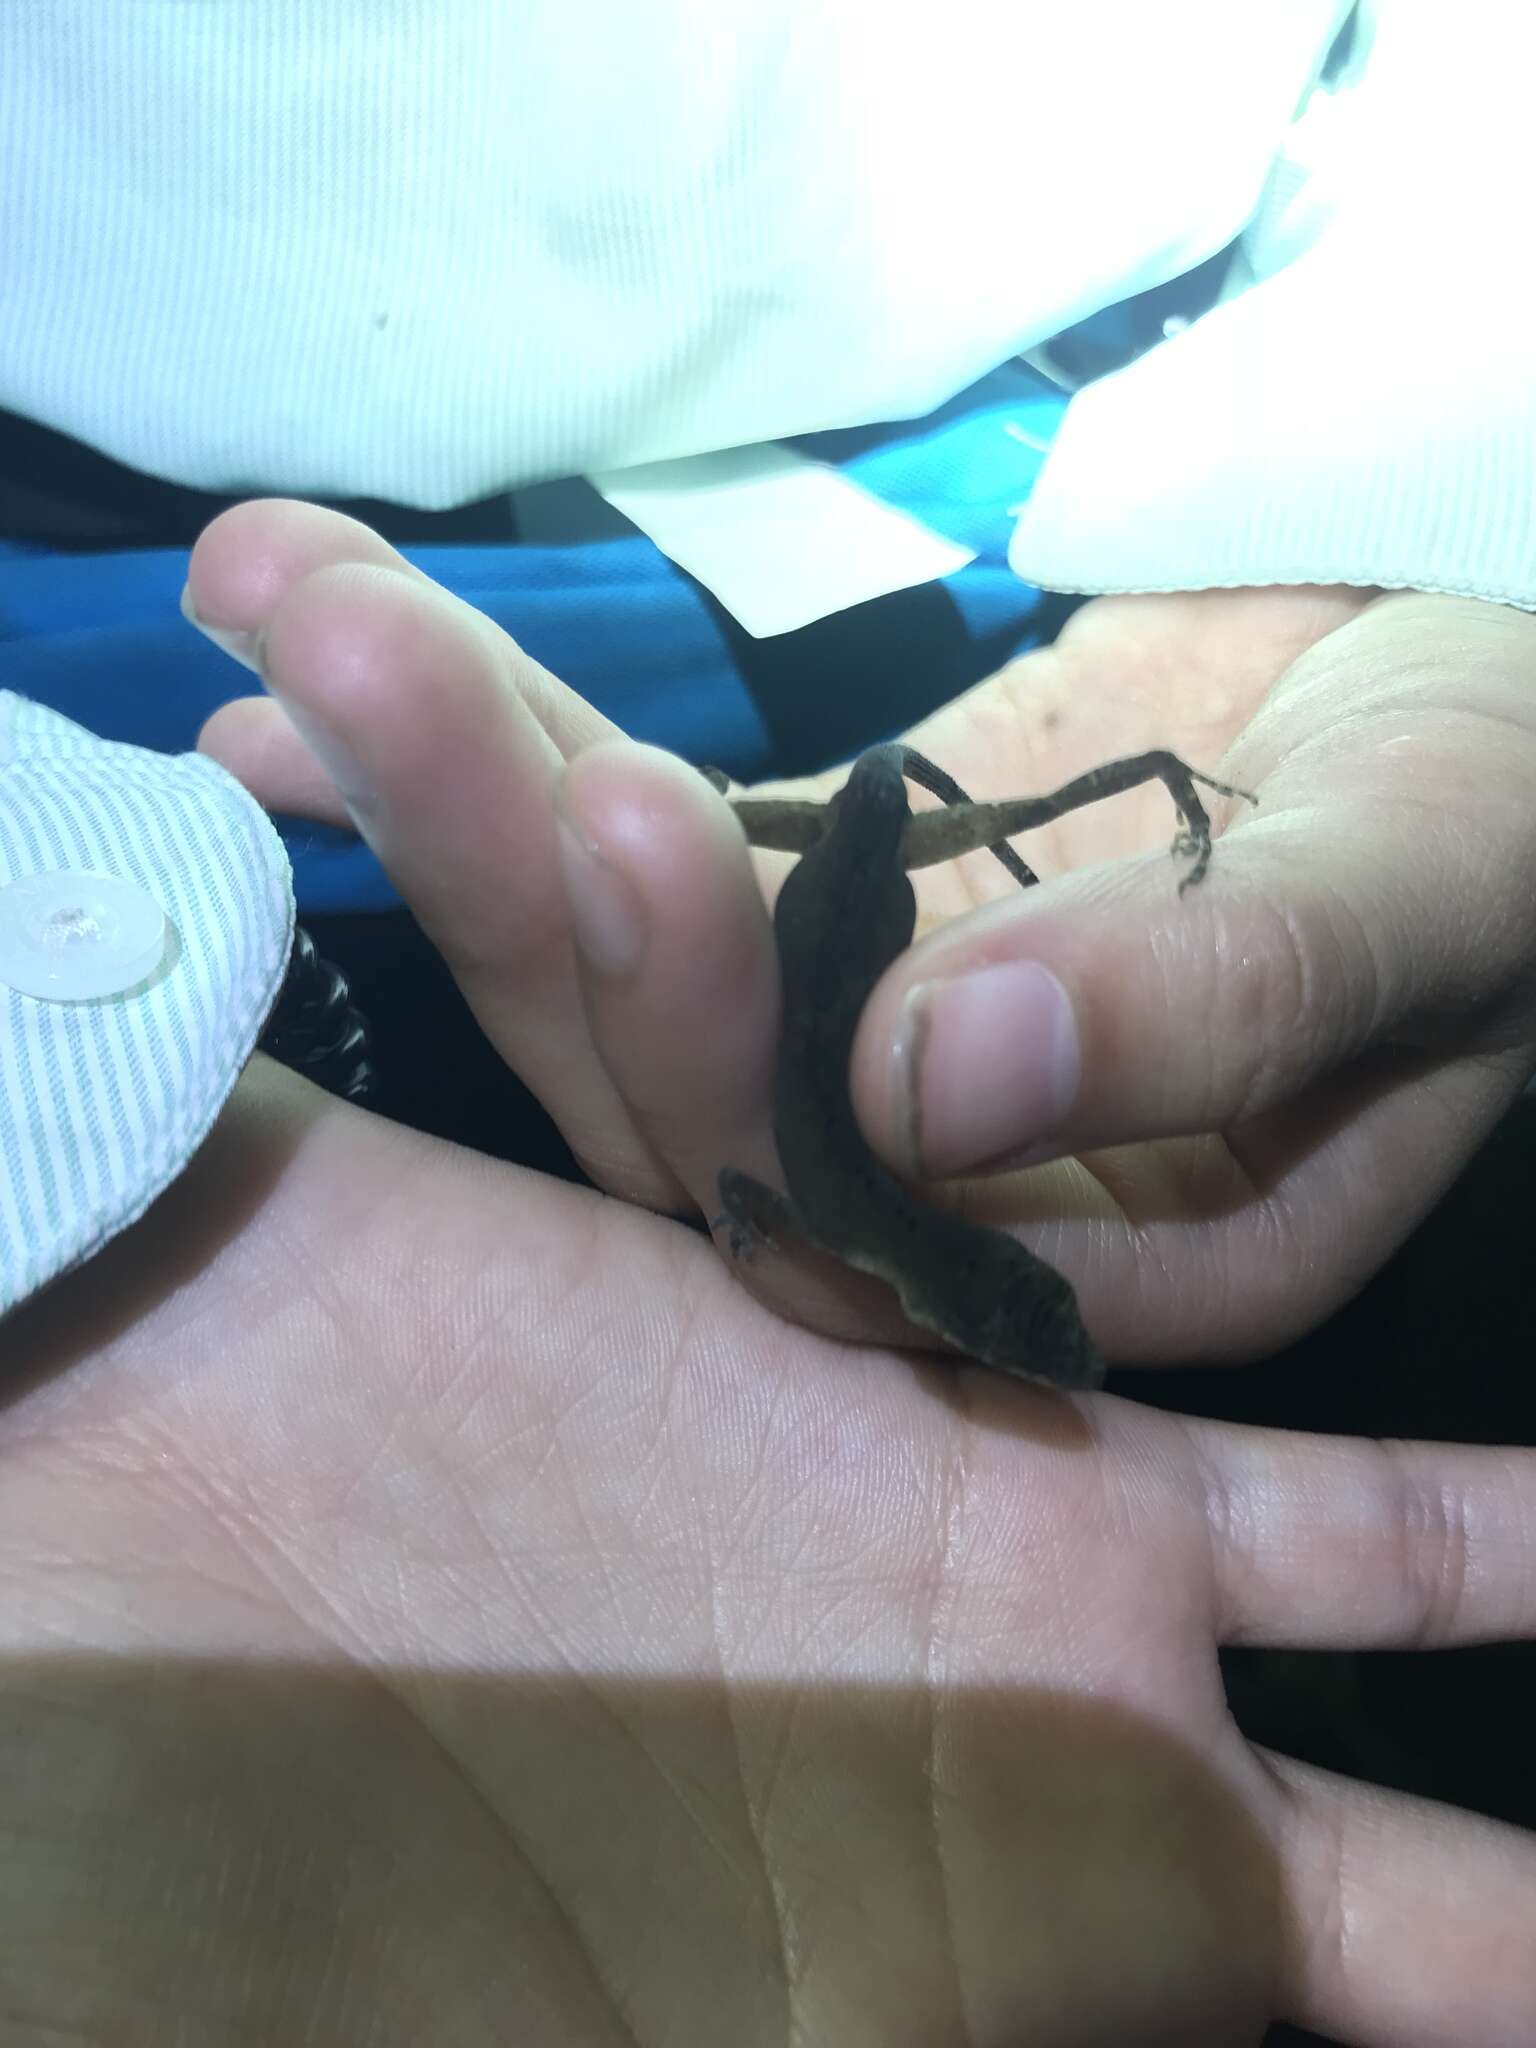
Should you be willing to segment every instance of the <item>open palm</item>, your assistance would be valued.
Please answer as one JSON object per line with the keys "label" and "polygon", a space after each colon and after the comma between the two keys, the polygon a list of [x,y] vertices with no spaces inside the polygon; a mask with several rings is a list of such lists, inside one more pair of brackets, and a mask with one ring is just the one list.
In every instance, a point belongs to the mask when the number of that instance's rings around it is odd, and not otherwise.
{"label": "open palm", "polygon": [[1487,1452],[1355,1446],[1179,1422],[1100,1395],[1075,1402],[799,1333],[749,1300],[693,1232],[382,1124],[258,1062],[195,1165],[134,1230],[8,1322],[0,1513],[7,1592],[7,2040],[433,2042],[664,2043],[1250,2043],[1282,2011],[1362,2042],[1513,2044],[1536,2006],[1536,1846],[1516,1832],[1370,1791],[1248,1750],[1223,1707],[1217,1642],[1443,1643],[1533,1630],[1532,1460]]}

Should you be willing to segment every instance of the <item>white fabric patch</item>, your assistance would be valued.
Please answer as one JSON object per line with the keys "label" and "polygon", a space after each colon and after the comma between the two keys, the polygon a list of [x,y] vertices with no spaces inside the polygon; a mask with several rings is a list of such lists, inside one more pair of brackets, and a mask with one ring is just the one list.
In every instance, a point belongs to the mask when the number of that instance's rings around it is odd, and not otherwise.
{"label": "white fabric patch", "polygon": [[589,478],[597,492],[716,597],[751,636],[761,638],[789,632],[852,606],[948,575],[974,561],[975,554],[879,499],[835,469],[786,447],[771,443],[606,472]]}
{"label": "white fabric patch", "polygon": [[[289,867],[280,839],[261,809],[222,769],[199,755],[172,757],[100,740],[62,717],[10,692],[0,692],[0,917],[17,923],[12,939],[24,955],[42,929],[44,945],[135,945],[133,928],[112,926],[101,906],[143,896],[165,913],[165,942],[156,962],[119,993],[73,1000],[33,995],[0,981],[0,1315],[91,1254],[140,1215],[197,1151],[250,1055],[284,977],[295,918]],[[20,919],[42,894],[52,905],[42,925],[23,930]],[[43,875],[71,878],[37,890],[10,886]],[[92,877],[113,877],[128,889],[92,891]]]}
{"label": "white fabric patch", "polygon": [[1528,117],[1529,81],[1536,62],[1536,11],[1499,0],[1465,0],[1454,16],[1419,4],[1362,8],[1349,73],[1313,94],[1287,137],[1224,285],[1225,300],[1180,334],[1076,394],[1010,544],[1009,563],[1026,582],[1079,594],[1339,583],[1472,596],[1536,610],[1536,407],[1528,278],[1516,257],[1536,168],[1536,133]]}
{"label": "white fabric patch", "polygon": [[[858,424],[921,418],[1013,354],[1214,254],[1248,219],[1349,0],[1174,0],[891,7],[888,0],[520,0],[326,0],[324,5],[115,5],[93,0],[2,8],[0,234],[8,315],[0,324],[0,406],[64,430],[139,470],[224,493],[245,487],[445,508],[521,486]],[[1482,200],[1478,77],[1504,63],[1505,25],[1526,13],[1519,0],[1465,0],[1453,23],[1421,3],[1391,10],[1430,23],[1446,49],[1447,93],[1422,113],[1428,155]],[[1522,247],[1522,214],[1509,211],[1505,248]]]}

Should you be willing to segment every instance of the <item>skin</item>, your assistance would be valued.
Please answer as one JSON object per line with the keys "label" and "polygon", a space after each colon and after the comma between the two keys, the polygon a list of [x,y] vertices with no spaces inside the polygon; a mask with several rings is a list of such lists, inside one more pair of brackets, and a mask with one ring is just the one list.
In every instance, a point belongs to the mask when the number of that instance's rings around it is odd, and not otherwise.
{"label": "skin", "polygon": [[[1179,900],[1168,887],[1166,797],[1154,786],[1069,815],[1029,841],[1047,885],[1021,895],[981,853],[917,875],[919,941],[876,986],[853,1045],[852,1097],[870,1148],[896,1173],[946,1176],[929,1194],[1021,1238],[1071,1280],[1102,1349],[1117,1364],[1242,1360],[1275,1351],[1349,1298],[1435,1202],[1536,1067],[1536,899],[1532,895],[1536,721],[1531,618],[1468,600],[1301,589],[1101,600],[1079,611],[1056,646],[1026,657],[907,736],[976,796],[1055,788],[1110,757],[1160,743],[1262,797],[1259,810],[1216,803],[1219,857],[1205,883]],[[273,805],[360,827],[415,904],[492,1040],[547,1105],[597,1185],[658,1210],[714,1212],[720,1163],[775,1180],[769,1098],[779,1033],[777,971],[768,908],[790,858],[745,855],[727,806],[672,758],[633,745],[470,608],[440,592],[363,527],[278,501],[227,514],[199,542],[190,575],[216,586],[220,623],[264,632],[277,704],[245,699],[213,720],[204,743]],[[1005,1005],[996,1045],[946,1044],[941,997],[992,969],[1040,966],[1067,993],[1077,1075],[1044,1126]],[[791,1246],[739,1276],[782,1312],[840,1336],[899,1342],[907,1334],[881,1287]],[[761,794],[826,799],[836,774]],[[989,1084],[979,1132],[970,1080],[983,1056]],[[456,878],[450,889],[419,849],[431,840]],[[401,773],[404,760],[428,763],[437,785]]]}
{"label": "skin", "polygon": [[[1325,1440],[1192,1422],[1101,1395],[1068,1399],[832,1342],[756,1305],[700,1238],[659,1218],[396,1131],[256,1062],[195,1165],[131,1232],[8,1322],[0,1520],[8,1592],[7,2031],[16,2041],[328,2038],[658,2042],[1250,2042],[1281,2012],[1350,2042],[1509,2048],[1536,2010],[1536,1845],[1516,1831],[1332,1778],[1249,1748],[1227,1716],[1213,1661],[1218,1642],[1425,1648],[1536,1632],[1536,1472],[1528,1452]],[[953,948],[1046,950],[1078,1002],[1085,1086],[1060,1133],[1145,1157],[1140,1172],[997,1176],[998,1207],[1057,1256],[1112,1325],[1115,1287],[1147,1260],[1174,1268],[1138,1298],[1166,1356],[1213,1321],[1225,1350],[1262,1345],[1294,1310],[1261,1283],[1278,1259],[1310,1308],[1366,1268],[1528,1070],[1529,622],[1474,606],[1401,599],[1371,615],[1338,593],[1221,593],[1221,602],[1102,609],[1058,652],[936,720],[918,743],[969,784],[1038,788],[1159,735],[1190,760],[1264,768],[1264,839],[1228,831],[1205,884],[1176,905],[1159,793],[1076,815],[1039,852],[1071,873],[932,938],[874,994],[866,1056],[893,1057],[883,1010]],[[671,762],[599,739],[586,708],[350,522],[270,503],[225,515],[193,554],[192,591],[220,627],[259,632],[281,705],[232,710],[206,741],[267,795],[364,825],[496,1035],[613,1188],[664,1203],[766,1140],[776,1026],[773,947],[755,871],[726,806]],[[1269,1093],[1304,1125],[1258,1243],[1239,1180],[1214,1204],[1174,1129],[1259,1147],[1233,1103]],[[1412,1032],[1419,1077],[1363,1073],[1344,903],[1371,926],[1381,1040]],[[1299,952],[1324,881],[1341,943],[1314,949],[1307,1045],[1265,943]],[[862,1317],[843,1276],[768,1260],[801,1315]],[[990,884],[964,864],[919,879],[925,916],[945,917]],[[596,844],[610,897],[576,910],[568,886]],[[855,1055],[865,1131],[884,1146],[885,1099]],[[1135,1044],[1100,1026],[1134,993]]]}
{"label": "skin", "polygon": [[1510,1829],[1357,1786],[1249,1748],[1225,1711],[1215,1642],[1448,1643],[1536,1628],[1529,1459],[1485,1450],[1341,1443],[1180,1421],[1103,1395],[1075,1399],[829,1343],[753,1304],[703,1239],[649,1215],[390,1127],[257,1060],[198,1160],[141,1224],[5,1324],[8,1401],[0,1417],[0,1553],[5,1569],[5,2034],[9,2044],[318,2041],[764,2044],[1253,2044],[1272,2012],[1308,2016],[1345,2041],[1511,2048],[1533,2010],[1536,1844]]}

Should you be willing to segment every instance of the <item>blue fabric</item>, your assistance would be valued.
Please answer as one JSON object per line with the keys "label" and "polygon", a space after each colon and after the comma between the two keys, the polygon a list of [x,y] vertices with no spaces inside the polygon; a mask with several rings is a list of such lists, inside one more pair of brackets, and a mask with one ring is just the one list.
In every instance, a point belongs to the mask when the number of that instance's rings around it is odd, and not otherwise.
{"label": "blue fabric", "polygon": [[[1026,498],[1067,403],[1062,393],[1022,364],[1009,364],[924,420],[802,437],[795,444],[977,553],[977,561],[944,582],[876,601],[772,641],[751,641],[708,595],[639,533],[572,546],[422,546],[401,551],[436,581],[488,614],[539,660],[631,734],[749,779],[825,765],[895,732],[980,679],[1039,638],[1041,594],[1015,577],[1005,563],[1014,507]],[[174,753],[190,750],[205,719],[221,704],[260,685],[187,626],[176,609],[187,561],[180,548],[84,556],[0,543],[0,685],[57,710],[102,736]],[[300,821],[282,821],[302,913],[391,907],[398,900],[369,852],[347,836]]]}

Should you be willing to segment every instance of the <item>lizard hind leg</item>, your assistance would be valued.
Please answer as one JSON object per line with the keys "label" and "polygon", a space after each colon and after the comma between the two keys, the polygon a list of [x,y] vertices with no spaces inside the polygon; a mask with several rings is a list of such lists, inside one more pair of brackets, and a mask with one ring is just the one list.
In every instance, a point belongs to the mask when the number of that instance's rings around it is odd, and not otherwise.
{"label": "lizard hind leg", "polygon": [[1257,804],[1258,797],[1195,770],[1172,754],[1164,752],[1147,758],[1156,763],[1153,770],[1173,799],[1180,826],[1171,850],[1175,858],[1191,857],[1193,864],[1179,882],[1179,895],[1200,882],[1207,870],[1212,854],[1211,827],[1208,812],[1194,789],[1197,782],[1225,796]]}
{"label": "lizard hind leg", "polygon": [[712,1233],[724,1226],[727,1232],[727,1247],[732,1258],[747,1261],[760,1244],[774,1248],[783,1232],[796,1233],[799,1226],[794,1208],[786,1197],[749,1175],[728,1166],[719,1172],[717,1184],[723,1212],[710,1222]]}
{"label": "lizard hind leg", "polygon": [[[971,810],[976,808],[966,791],[945,771],[915,749],[901,744],[896,750],[900,754],[902,772],[905,777],[939,798],[949,807]],[[990,844],[988,848],[1013,878],[1025,887],[1036,886],[1039,878],[1004,839]]]}

